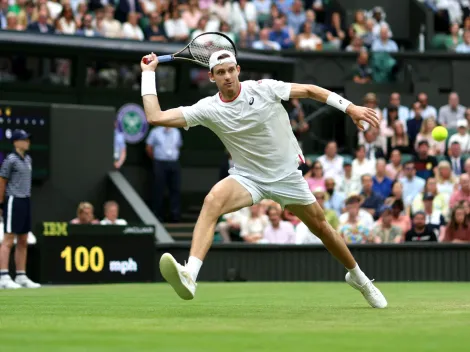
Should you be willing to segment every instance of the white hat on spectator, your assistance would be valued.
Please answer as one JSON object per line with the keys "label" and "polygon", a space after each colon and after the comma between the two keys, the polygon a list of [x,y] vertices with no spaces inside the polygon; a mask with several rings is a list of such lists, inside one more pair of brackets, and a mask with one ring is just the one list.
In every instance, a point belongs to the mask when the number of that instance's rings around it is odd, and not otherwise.
{"label": "white hat on spectator", "polygon": [[467,120],[463,119],[460,119],[459,121],[458,119],[457,126],[459,128],[461,127],[468,128],[468,124]]}

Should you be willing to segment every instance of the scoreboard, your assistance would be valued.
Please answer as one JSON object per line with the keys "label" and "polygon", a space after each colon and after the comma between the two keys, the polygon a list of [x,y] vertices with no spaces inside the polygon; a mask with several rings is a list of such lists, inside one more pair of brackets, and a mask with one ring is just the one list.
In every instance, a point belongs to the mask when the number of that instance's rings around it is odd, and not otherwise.
{"label": "scoreboard", "polygon": [[50,170],[50,117],[51,107],[44,105],[39,105],[4,102],[0,101],[0,165],[5,158],[13,149],[11,138],[12,132],[16,129],[22,129],[31,134],[31,147],[28,153],[33,158],[33,180],[44,180],[49,176]]}

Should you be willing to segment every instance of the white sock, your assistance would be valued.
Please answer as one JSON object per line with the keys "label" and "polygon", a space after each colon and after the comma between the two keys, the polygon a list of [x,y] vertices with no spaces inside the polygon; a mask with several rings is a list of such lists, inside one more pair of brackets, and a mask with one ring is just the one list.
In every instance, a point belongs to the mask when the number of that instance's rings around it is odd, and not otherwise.
{"label": "white sock", "polygon": [[367,281],[369,281],[368,277],[364,274],[356,262],[356,266],[352,269],[348,269],[349,272],[353,280],[360,285],[364,285]]}
{"label": "white sock", "polygon": [[196,257],[192,256],[190,256],[186,265],[186,267],[190,273],[194,281],[196,282],[197,277],[201,267],[203,263],[201,260]]}

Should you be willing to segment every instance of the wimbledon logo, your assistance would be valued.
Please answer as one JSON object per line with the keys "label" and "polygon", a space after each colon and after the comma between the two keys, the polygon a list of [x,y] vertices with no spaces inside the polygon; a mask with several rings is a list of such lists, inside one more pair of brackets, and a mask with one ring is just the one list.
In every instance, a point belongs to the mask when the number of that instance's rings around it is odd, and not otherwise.
{"label": "wimbledon logo", "polygon": [[117,119],[119,126],[120,130],[123,132],[126,142],[133,144],[141,142],[145,137],[148,131],[149,127],[145,116],[145,112],[140,105],[134,104],[126,104],[121,107],[117,113]]}

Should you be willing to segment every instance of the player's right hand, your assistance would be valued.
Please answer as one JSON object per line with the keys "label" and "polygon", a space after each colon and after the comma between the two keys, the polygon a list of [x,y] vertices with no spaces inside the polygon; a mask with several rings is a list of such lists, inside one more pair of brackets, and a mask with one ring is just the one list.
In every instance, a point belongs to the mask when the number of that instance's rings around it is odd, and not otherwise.
{"label": "player's right hand", "polygon": [[141,67],[142,71],[155,71],[157,67],[158,63],[158,56],[153,53],[146,55],[142,58],[141,63]]}

